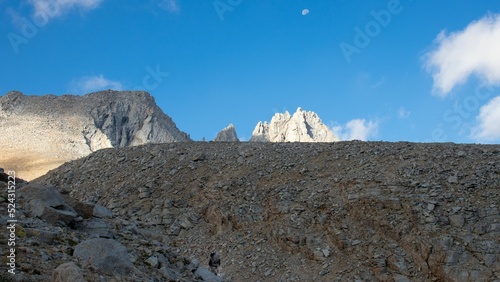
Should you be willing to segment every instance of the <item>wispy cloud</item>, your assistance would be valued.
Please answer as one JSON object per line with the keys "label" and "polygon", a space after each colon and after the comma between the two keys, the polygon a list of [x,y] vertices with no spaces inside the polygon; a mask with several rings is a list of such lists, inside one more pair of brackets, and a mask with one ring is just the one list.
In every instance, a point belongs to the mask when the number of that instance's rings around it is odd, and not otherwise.
{"label": "wispy cloud", "polygon": [[400,119],[405,119],[409,118],[410,114],[411,116],[411,111],[407,110],[403,107],[400,107],[398,111],[398,115]]}
{"label": "wispy cloud", "polygon": [[378,81],[370,86],[373,89],[377,88],[382,85],[386,82],[386,77],[384,76],[382,76]]}
{"label": "wispy cloud", "polygon": [[70,86],[71,91],[77,94],[83,94],[106,89],[121,90],[123,89],[123,85],[120,82],[107,79],[102,74],[98,76],[88,76],[73,80]]}
{"label": "wispy cloud", "polygon": [[363,71],[359,71],[354,78],[353,82],[354,82],[356,88],[362,91],[370,91],[378,88],[383,85],[387,82],[387,79],[385,75],[379,76],[380,75],[375,76],[373,75],[369,72]]}
{"label": "wispy cloud", "polygon": [[34,10],[34,17],[43,17],[48,20],[62,16],[68,12],[73,9],[77,9],[84,12],[97,8],[103,0],[27,0],[28,3],[33,6]]}
{"label": "wispy cloud", "polygon": [[158,5],[160,8],[165,10],[170,13],[180,13],[181,9],[181,8],[177,0],[161,0],[159,4]]}
{"label": "wispy cloud", "polygon": [[465,82],[473,74],[480,78],[487,85],[495,85],[500,84],[500,14],[489,14],[477,21],[470,23],[464,30],[448,34],[446,31],[442,31],[435,40],[433,48],[423,56],[424,65],[428,71],[432,74],[434,82],[434,91],[436,95],[447,96],[454,87]]}
{"label": "wispy cloud", "polygon": [[365,141],[372,137],[376,136],[378,132],[379,122],[377,121],[368,121],[364,119],[354,119],[343,125],[333,125],[332,130],[337,137],[342,140],[360,140]]}
{"label": "wispy cloud", "polygon": [[477,126],[472,130],[472,138],[473,138],[479,141],[500,141],[500,96],[497,96],[489,101],[488,103],[480,108],[479,114],[476,118],[477,122]]}

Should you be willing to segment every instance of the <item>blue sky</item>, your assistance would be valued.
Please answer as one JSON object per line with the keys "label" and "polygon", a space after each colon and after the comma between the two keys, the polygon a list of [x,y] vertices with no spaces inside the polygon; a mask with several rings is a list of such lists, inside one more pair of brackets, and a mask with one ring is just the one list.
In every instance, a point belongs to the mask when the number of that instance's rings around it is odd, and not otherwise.
{"label": "blue sky", "polygon": [[342,139],[431,142],[482,143],[500,143],[500,1],[431,0],[337,1],[289,1],[212,0],[204,1],[170,0],[124,1],[110,0],[30,0],[10,1],[0,0],[2,15],[0,22],[2,65],[0,72],[0,95],[14,89],[30,95],[53,94],[82,94],[103,89],[140,89],[149,91],[163,110],[172,117],[180,129],[190,134],[194,140],[213,139],[219,130],[233,122],[241,139],[248,140],[257,122],[271,119],[275,112],[293,112],[299,107],[316,112]]}

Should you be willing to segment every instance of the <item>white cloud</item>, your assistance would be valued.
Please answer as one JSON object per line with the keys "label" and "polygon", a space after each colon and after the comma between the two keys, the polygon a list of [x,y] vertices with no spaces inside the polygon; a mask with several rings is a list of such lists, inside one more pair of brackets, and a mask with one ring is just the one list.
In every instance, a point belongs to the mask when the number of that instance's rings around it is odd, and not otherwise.
{"label": "white cloud", "polygon": [[495,85],[500,84],[500,14],[489,14],[477,21],[470,23],[464,30],[447,34],[447,31],[442,31],[435,40],[435,46],[423,56],[424,64],[427,70],[432,73],[434,84],[434,92],[439,95],[445,97],[456,86],[465,82],[471,75],[475,75],[481,79],[486,85]]}
{"label": "white cloud", "polygon": [[402,107],[398,110],[398,114],[400,119],[404,119],[409,118],[410,114],[411,116],[411,111],[407,110],[403,107]]}
{"label": "white cloud", "polygon": [[378,121],[367,121],[364,119],[353,119],[345,124],[344,126],[338,125],[333,126],[332,130],[337,137],[342,140],[360,140],[365,141],[377,134],[379,125]]}
{"label": "white cloud", "polygon": [[181,9],[179,4],[177,0],[163,0],[157,5],[161,8],[169,12],[170,13],[179,13]]}
{"label": "white cloud", "polygon": [[472,137],[477,140],[488,141],[500,140],[500,96],[497,96],[489,101],[488,103],[480,108],[479,114],[476,118],[478,124],[477,127],[472,130]]}
{"label": "white cloud", "polygon": [[79,79],[75,80],[71,83],[71,90],[77,94],[84,94],[101,90],[109,89],[118,90],[123,90],[123,85],[119,82],[110,80],[106,78],[102,75],[96,76],[91,76],[83,77]]}
{"label": "white cloud", "polygon": [[303,17],[304,16],[308,14],[309,14],[310,11],[307,9],[303,9],[302,12]]}
{"label": "white cloud", "polygon": [[53,18],[55,18],[63,15],[72,9],[78,9],[81,11],[88,11],[97,8],[103,0],[28,0],[28,3],[32,5],[34,9],[34,17],[42,18],[47,21]]}

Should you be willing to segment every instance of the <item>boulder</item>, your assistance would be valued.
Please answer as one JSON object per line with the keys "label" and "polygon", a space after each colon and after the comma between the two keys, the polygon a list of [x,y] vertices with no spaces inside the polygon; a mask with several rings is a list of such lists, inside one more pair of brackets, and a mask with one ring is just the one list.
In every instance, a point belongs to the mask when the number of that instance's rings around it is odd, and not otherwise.
{"label": "boulder", "polygon": [[96,204],[93,209],[93,216],[100,218],[111,218],[113,215],[111,211],[105,207],[100,205],[98,205]]}
{"label": "boulder", "polygon": [[82,242],[75,247],[73,255],[83,262],[86,262],[97,268],[101,273],[124,275],[128,273],[134,268],[128,257],[128,253],[125,246],[112,239],[94,238]]}
{"label": "boulder", "polygon": [[212,272],[206,268],[202,266],[199,266],[194,273],[195,275],[195,277],[202,279],[202,281],[216,282],[223,281],[222,278],[216,275]]}
{"label": "boulder", "polygon": [[38,184],[30,184],[24,187],[23,187],[18,190],[19,196],[23,201],[25,203],[23,207],[30,216],[37,217],[49,223],[54,224],[59,221],[63,222],[67,225],[71,223],[78,215],[75,211],[64,199],[58,190],[54,186],[50,186]]}
{"label": "boulder", "polygon": [[60,235],[60,232],[54,231],[50,231],[39,229],[29,228],[25,228],[24,231],[25,231],[27,236],[32,240],[40,244],[46,244],[50,245],[54,244],[54,240]]}
{"label": "boulder", "polygon": [[202,266],[199,266],[194,273],[195,276],[199,278],[201,278],[202,281],[217,282],[223,281],[222,280],[222,278],[216,275],[211,271]]}
{"label": "boulder", "polygon": [[163,277],[167,279],[167,281],[178,281],[178,279],[183,275],[177,271],[173,269],[165,267],[161,267],[159,270],[159,271],[163,276]]}
{"label": "boulder", "polygon": [[90,235],[97,237],[106,238],[110,238],[110,239],[114,238],[111,225],[105,221],[99,218],[94,218],[92,219],[83,221],[82,225],[77,229],[84,232],[85,232]]}
{"label": "boulder", "polygon": [[159,263],[159,261],[158,257],[154,256],[152,256],[147,259],[144,261],[152,267],[154,268],[158,268],[157,267]]}
{"label": "boulder", "polygon": [[86,202],[82,202],[75,199],[67,195],[64,195],[64,191],[62,194],[66,203],[73,207],[73,208],[82,218],[86,219],[93,218],[94,204]]}
{"label": "boulder", "polygon": [[81,269],[73,262],[69,262],[60,265],[53,271],[52,276],[51,282],[86,282]]}

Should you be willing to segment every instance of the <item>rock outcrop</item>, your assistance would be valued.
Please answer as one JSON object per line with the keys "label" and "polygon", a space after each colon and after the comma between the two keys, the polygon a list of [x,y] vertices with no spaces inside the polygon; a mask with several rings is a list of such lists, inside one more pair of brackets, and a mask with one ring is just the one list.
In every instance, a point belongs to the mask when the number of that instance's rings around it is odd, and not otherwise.
{"label": "rock outcrop", "polygon": [[30,184],[17,190],[19,199],[23,202],[23,206],[26,213],[30,217],[42,219],[47,222],[54,224],[60,221],[68,225],[75,220],[78,215],[74,209],[67,203],[57,189],[53,186],[47,186],[34,184]]}
{"label": "rock outcrop", "polygon": [[[142,281],[149,281],[159,275],[172,278],[184,272],[183,282],[196,277],[208,277],[209,254],[215,250],[221,258],[221,276],[227,281],[498,281],[500,277],[500,145],[428,144],[348,141],[328,143],[280,143],[258,142],[226,143],[186,142],[100,150],[84,158],[67,163],[33,182],[58,187],[81,203],[91,201],[110,210],[114,217],[99,219],[112,222],[108,228],[114,239],[127,247],[128,253],[138,259],[133,264],[141,273]],[[49,252],[50,246],[26,245],[39,237],[31,236],[18,244],[30,247],[20,249],[20,266],[29,271],[34,268],[44,273],[67,261],[60,259],[44,261],[37,256],[28,264],[22,263],[22,258],[34,253]],[[87,239],[65,227],[61,233],[64,239],[76,237],[82,242]],[[160,247],[170,246],[179,256],[197,258],[202,260],[179,260]],[[69,252],[66,241],[55,240],[61,253]],[[91,267],[81,265],[85,276],[93,274]],[[169,262],[161,263],[165,254],[170,254]],[[23,228],[31,221],[27,219],[19,222]]]}
{"label": "rock outcrop", "polygon": [[295,113],[291,116],[287,110],[284,114],[278,113],[273,116],[270,123],[264,122],[259,122],[253,132],[250,141],[259,142],[334,142],[339,140],[333,133],[321,120],[317,114],[311,111],[304,111],[299,107]]}
{"label": "rock outcrop", "polygon": [[214,141],[219,142],[238,142],[239,140],[235,128],[233,124],[228,124],[230,125],[219,132],[214,140]]}
{"label": "rock outcrop", "polygon": [[16,91],[10,92],[0,98],[0,127],[3,131],[0,135],[0,145],[3,149],[0,163],[5,167],[16,170],[17,174],[21,177],[28,180],[41,175],[67,161],[82,157],[103,148],[132,146],[150,143],[159,143],[183,141],[190,141],[189,136],[178,129],[173,121],[156,105],[153,97],[146,92],[140,91],[109,91],[91,93],[83,96],[66,95],[60,96],[51,95],[39,96],[28,96]]}

